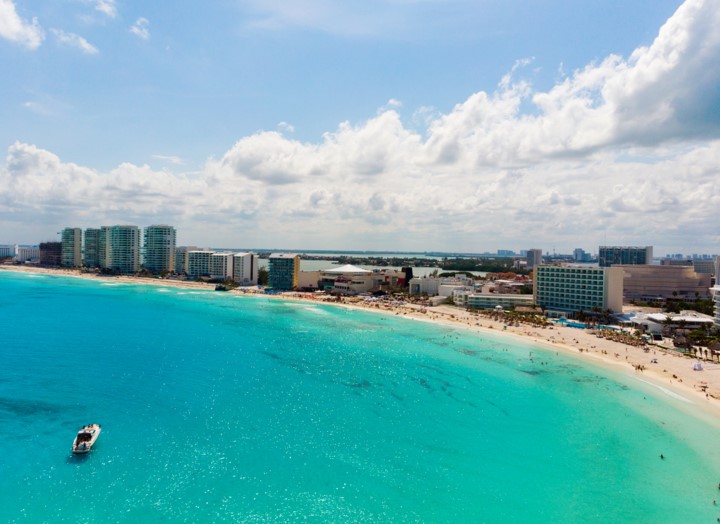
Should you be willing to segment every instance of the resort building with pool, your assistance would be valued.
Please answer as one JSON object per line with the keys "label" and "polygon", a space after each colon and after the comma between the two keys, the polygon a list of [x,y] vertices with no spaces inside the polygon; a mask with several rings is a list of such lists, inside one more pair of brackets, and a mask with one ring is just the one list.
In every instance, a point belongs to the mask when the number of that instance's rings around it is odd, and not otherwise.
{"label": "resort building with pool", "polygon": [[614,267],[607,268],[593,267],[567,266],[549,266],[543,265],[535,268],[534,302],[545,311],[546,315],[553,317],[566,316],[572,316],[581,311],[588,313],[610,310],[612,312],[622,312],[623,300],[623,269]]}

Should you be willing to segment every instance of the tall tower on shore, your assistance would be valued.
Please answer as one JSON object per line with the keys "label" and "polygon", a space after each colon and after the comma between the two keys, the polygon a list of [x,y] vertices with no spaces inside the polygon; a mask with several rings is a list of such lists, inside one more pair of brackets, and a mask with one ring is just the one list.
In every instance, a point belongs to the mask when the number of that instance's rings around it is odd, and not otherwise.
{"label": "tall tower on shore", "polygon": [[174,227],[167,225],[152,225],[144,228],[144,252],[143,267],[152,273],[159,274],[165,272],[171,272],[175,270],[176,235],[176,231]]}
{"label": "tall tower on shore", "polygon": [[66,267],[82,267],[82,230],[79,228],[65,228],[61,233],[61,266]]}
{"label": "tall tower on shore", "polygon": [[84,233],[83,265],[89,268],[93,268],[100,267],[100,250],[99,246],[100,230],[101,229],[87,228]]}

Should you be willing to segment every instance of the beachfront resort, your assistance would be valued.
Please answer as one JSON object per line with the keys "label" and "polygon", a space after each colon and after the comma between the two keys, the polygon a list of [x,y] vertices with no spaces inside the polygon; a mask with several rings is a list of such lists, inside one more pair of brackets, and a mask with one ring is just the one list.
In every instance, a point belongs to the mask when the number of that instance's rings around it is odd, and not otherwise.
{"label": "beachfront resort", "polygon": [[720,360],[720,287],[716,282],[720,258],[714,255],[696,255],[685,257],[675,254],[658,259],[653,257],[653,246],[599,246],[597,257],[578,247],[569,257],[558,257],[534,247],[518,254],[508,250],[497,253],[497,258],[509,259],[514,271],[487,273],[437,270],[414,276],[413,267],[361,267],[352,264],[334,265],[329,260],[324,268],[303,269],[303,255],[297,253],[218,250],[193,246],[177,246],[177,230],[171,225],[160,224],[143,228],[133,225],[117,225],[83,229],[64,228],[58,241],[41,242],[37,245],[0,245],[0,258],[11,267],[75,270],[87,275],[148,277],[169,282],[220,284],[225,289],[271,293],[293,293],[319,300],[376,303],[407,303],[426,311],[443,305],[457,312],[502,311],[517,318],[541,318],[579,327],[604,325],[631,335],[644,345],[655,344],[666,350],[710,360]]}
{"label": "beachfront resort", "polygon": [[[578,248],[569,259],[545,254],[538,248],[528,249],[519,255],[507,250],[498,253],[498,258],[509,258],[516,272],[492,273],[437,271],[415,276],[412,267],[369,269],[350,264],[311,270],[302,270],[302,254],[283,252],[258,253],[251,251],[233,251],[177,245],[177,230],[171,225],[151,225],[141,229],[134,225],[115,225],[96,228],[64,228],[59,241],[47,241],[35,245],[0,245],[0,258],[7,264],[35,267],[75,269],[107,275],[135,275],[246,286],[263,285],[268,292],[306,291],[347,297],[398,292],[415,297],[422,296],[429,307],[449,303],[466,309],[524,311],[548,317],[583,320],[603,319],[633,325],[653,335],[673,330],[657,328],[657,315],[663,307],[682,305],[695,312],[690,323],[677,311],[665,317],[664,327],[704,329],[709,336],[711,329],[720,329],[720,310],[716,279],[720,265],[720,257],[715,255],[669,256],[655,260],[652,246],[599,246],[597,258]],[[636,316],[624,314],[634,305],[644,306]],[[715,300],[715,307],[708,310],[708,302]],[[656,315],[649,318],[643,311]]]}

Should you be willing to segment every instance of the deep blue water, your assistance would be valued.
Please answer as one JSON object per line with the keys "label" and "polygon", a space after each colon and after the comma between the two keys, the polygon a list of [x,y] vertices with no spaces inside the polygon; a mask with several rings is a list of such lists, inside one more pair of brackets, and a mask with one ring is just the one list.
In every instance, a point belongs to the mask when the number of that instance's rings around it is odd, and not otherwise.
{"label": "deep blue water", "polygon": [[[720,474],[716,427],[679,409],[684,404],[641,382],[592,369],[567,357],[498,336],[483,336],[418,321],[316,305],[234,295],[0,272],[0,457],[0,522],[334,522],[715,522]],[[104,427],[97,445],[88,456],[77,458],[68,453],[76,430],[93,421]]]}

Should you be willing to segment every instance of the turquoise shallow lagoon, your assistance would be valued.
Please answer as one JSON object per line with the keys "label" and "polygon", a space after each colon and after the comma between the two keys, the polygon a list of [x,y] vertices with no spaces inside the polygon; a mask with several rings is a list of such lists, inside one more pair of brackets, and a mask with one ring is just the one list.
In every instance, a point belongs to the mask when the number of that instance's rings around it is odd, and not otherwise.
{"label": "turquoise shallow lagoon", "polygon": [[[720,460],[717,426],[687,413],[693,408],[638,380],[589,367],[580,361],[500,336],[484,336],[423,322],[318,305],[149,286],[121,285],[60,277],[0,272],[0,522],[499,522],[716,522]],[[103,424],[102,435],[90,455],[76,459],[68,452],[76,430],[90,421]]]}

